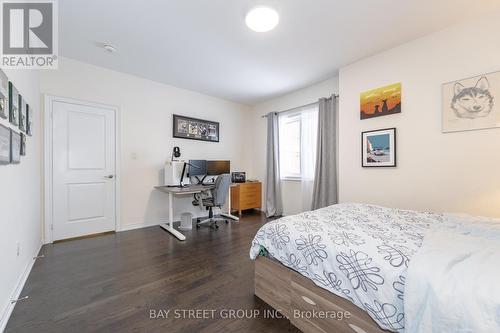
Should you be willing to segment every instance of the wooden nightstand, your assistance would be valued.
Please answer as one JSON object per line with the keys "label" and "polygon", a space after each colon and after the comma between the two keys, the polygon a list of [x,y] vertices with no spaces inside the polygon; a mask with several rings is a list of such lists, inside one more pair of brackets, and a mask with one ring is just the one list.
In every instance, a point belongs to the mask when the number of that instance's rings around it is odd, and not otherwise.
{"label": "wooden nightstand", "polygon": [[244,183],[233,184],[231,188],[231,204],[230,211],[234,210],[238,211],[239,215],[241,216],[243,210],[252,209],[261,209],[262,195],[262,186],[261,182],[246,182]]}

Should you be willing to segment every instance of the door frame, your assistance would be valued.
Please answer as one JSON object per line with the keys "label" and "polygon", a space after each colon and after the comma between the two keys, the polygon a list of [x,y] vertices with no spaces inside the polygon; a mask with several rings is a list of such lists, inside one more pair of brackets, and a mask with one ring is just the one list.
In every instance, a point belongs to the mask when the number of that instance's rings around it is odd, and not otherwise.
{"label": "door frame", "polygon": [[92,102],[76,99],[57,96],[48,94],[43,94],[44,101],[43,120],[43,168],[44,166],[43,176],[44,176],[42,185],[43,189],[44,225],[43,229],[44,233],[43,241],[45,245],[53,242],[53,148],[53,129],[52,106],[54,102],[59,102],[68,103],[91,107],[97,107],[112,110],[115,115],[115,183],[115,231],[119,230],[118,222],[121,221],[120,209],[121,205],[121,194],[120,190],[121,186],[121,174],[120,161],[121,153],[120,110],[118,106]]}

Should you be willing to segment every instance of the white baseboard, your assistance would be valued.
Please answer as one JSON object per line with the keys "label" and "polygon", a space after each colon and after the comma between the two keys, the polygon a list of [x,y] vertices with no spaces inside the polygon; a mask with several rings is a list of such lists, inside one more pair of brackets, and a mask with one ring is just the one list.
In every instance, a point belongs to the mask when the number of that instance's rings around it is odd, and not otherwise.
{"label": "white baseboard", "polygon": [[117,232],[129,231],[132,230],[149,227],[156,226],[165,223],[167,223],[167,220],[163,221],[159,221],[146,223],[141,223],[129,224],[120,226],[117,228]]}
{"label": "white baseboard", "polygon": [[[168,223],[168,219],[166,218],[161,218],[155,221],[149,221],[138,223],[123,225],[118,225],[116,231],[119,232],[133,230],[143,228],[160,225],[161,224]],[[193,218],[200,218],[198,217],[204,218],[208,216],[208,212],[202,212],[200,213],[191,213],[193,214]],[[180,216],[174,216],[174,223],[180,223]],[[219,214],[218,210],[215,214]]]}
{"label": "white baseboard", "polygon": [[[11,295],[10,299],[18,299],[23,289],[29,275],[36,260],[30,260],[21,276],[20,276],[16,285]],[[1,315],[0,324],[0,332],[4,332],[8,321],[11,315],[16,304],[9,303]],[[40,244],[33,256],[36,257],[40,251],[42,246],[43,246],[43,242],[40,242]]]}

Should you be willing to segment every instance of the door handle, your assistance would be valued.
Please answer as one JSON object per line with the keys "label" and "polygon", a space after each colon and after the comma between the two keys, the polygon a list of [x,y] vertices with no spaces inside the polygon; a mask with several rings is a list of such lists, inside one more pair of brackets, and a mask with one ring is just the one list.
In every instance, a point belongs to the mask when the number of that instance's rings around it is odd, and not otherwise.
{"label": "door handle", "polygon": [[103,178],[112,179],[114,178],[114,175],[108,175]]}

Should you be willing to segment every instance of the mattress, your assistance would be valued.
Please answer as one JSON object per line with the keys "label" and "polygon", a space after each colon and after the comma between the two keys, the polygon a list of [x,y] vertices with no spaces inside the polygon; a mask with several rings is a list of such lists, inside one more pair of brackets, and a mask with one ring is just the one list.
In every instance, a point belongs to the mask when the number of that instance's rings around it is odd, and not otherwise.
{"label": "mattress", "polygon": [[422,243],[425,232],[433,225],[444,221],[445,217],[440,214],[386,208],[374,205],[348,203],[330,206],[322,209],[281,218],[268,223],[261,227],[253,239],[249,257],[254,259],[265,249],[271,257],[313,281],[316,285],[350,301],[367,312],[381,328],[396,332],[404,332],[404,309],[403,305],[405,280],[409,262]]}

